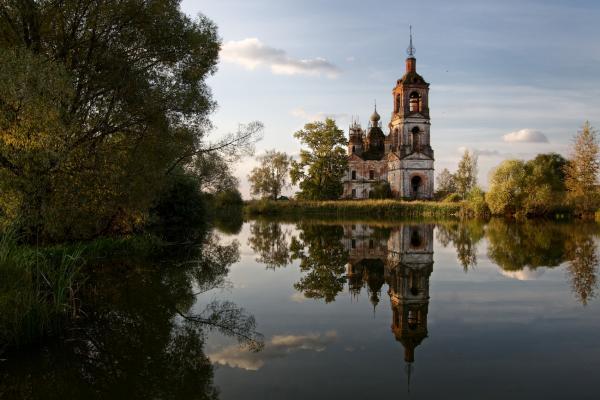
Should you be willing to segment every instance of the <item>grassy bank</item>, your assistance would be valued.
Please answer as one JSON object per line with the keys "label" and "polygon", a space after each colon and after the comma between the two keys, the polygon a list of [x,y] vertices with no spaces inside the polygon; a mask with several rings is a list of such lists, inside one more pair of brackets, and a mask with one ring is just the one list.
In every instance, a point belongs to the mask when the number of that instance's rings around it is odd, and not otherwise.
{"label": "grassy bank", "polygon": [[418,201],[380,200],[346,200],[324,201],[298,201],[294,200],[286,201],[257,200],[244,203],[244,214],[249,217],[268,215],[288,217],[292,216],[309,217],[359,217],[400,219],[405,218],[458,218],[461,214],[463,207],[460,203]]}
{"label": "grassy bank", "polygon": [[95,263],[100,263],[120,257],[148,257],[148,254],[154,254],[165,245],[153,235],[143,235],[120,238],[103,238],[87,243],[63,244],[44,247],[39,247],[20,243],[15,234],[9,231],[0,236],[0,355],[5,347],[26,345],[60,333],[67,323],[81,315],[81,304],[79,295],[85,284],[87,277],[86,268]]}

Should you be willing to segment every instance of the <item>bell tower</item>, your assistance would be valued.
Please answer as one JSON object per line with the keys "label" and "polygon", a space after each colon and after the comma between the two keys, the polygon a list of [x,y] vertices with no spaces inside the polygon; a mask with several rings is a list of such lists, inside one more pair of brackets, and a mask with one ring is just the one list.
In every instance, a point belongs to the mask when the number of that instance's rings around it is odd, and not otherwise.
{"label": "bell tower", "polygon": [[412,28],[410,26],[410,40],[405,63],[406,69],[402,78],[398,80],[392,92],[394,107],[389,125],[391,150],[402,160],[400,167],[401,173],[399,185],[399,193],[401,197],[412,199],[430,199],[433,195],[433,167],[434,155],[430,143],[429,85],[422,76],[417,73],[415,54],[416,50],[413,45]]}

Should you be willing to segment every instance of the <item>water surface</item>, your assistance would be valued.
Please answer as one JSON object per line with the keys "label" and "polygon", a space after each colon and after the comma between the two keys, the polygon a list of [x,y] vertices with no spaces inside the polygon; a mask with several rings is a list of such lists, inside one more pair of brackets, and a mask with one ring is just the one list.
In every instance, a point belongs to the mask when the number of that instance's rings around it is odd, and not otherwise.
{"label": "water surface", "polygon": [[394,223],[355,221],[283,223],[263,220],[244,223],[240,230],[212,231],[191,254],[167,256],[162,260],[128,260],[97,268],[94,293],[85,295],[91,315],[56,344],[11,355],[0,366],[0,394],[7,398],[130,398],[313,399],[390,397],[423,399],[452,398],[597,398],[600,385],[595,378],[600,365],[600,319],[597,290],[599,228],[594,224],[535,222],[520,224],[497,220],[487,223]]}

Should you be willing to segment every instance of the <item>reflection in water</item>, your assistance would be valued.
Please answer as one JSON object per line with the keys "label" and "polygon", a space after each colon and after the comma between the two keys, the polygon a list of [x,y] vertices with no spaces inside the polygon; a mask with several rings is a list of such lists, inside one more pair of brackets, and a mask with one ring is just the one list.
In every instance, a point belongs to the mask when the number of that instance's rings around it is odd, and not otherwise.
{"label": "reflection in water", "polygon": [[[433,268],[433,225],[406,225],[385,230],[375,230],[365,225],[346,225],[344,231],[344,243],[348,251],[347,277],[350,290],[357,295],[365,285],[374,308],[379,301],[378,296],[385,281],[388,285],[388,289],[392,310],[392,331],[397,339],[404,347],[404,359],[407,364],[407,372],[409,376],[415,357],[415,348],[428,336],[427,319],[429,299],[429,281]],[[381,235],[382,231],[388,235]]]}
{"label": "reflection in water", "polygon": [[251,224],[250,230],[251,234],[248,243],[257,256],[256,261],[264,264],[269,268],[281,267],[287,265],[290,261],[289,236],[290,234],[288,230],[283,229],[281,224],[271,221],[258,220]]}
{"label": "reflection in water", "polygon": [[483,224],[480,221],[453,221],[437,225],[437,239],[445,248],[451,243],[455,248],[457,256],[458,262],[462,265],[465,272],[477,265],[477,245],[484,236]]}
{"label": "reflection in water", "polygon": [[207,235],[202,246],[183,249],[156,257],[145,255],[139,258],[134,255],[124,260],[115,260],[93,269],[88,288],[83,294],[82,302],[86,316],[70,329],[65,340],[40,350],[32,349],[31,354],[6,354],[7,361],[0,364],[0,398],[49,399],[147,399],[151,398],[172,399],[216,399],[219,392],[213,384],[213,368],[203,349],[207,331],[215,329],[224,334],[233,336],[251,349],[261,349],[261,336],[255,332],[255,320],[232,302],[211,301],[199,314],[192,312],[197,290],[204,291],[223,285],[231,264],[239,259],[239,246],[237,241],[224,246],[215,235]]}

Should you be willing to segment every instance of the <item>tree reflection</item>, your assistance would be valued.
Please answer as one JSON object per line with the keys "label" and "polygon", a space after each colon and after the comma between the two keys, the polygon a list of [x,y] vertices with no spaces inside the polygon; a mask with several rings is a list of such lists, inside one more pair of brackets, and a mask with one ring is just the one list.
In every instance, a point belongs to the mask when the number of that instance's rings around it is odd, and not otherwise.
{"label": "tree reflection", "polygon": [[250,228],[251,235],[248,240],[248,243],[252,249],[258,256],[256,261],[263,263],[269,268],[274,268],[287,265],[290,261],[289,238],[290,234],[289,231],[283,229],[280,223],[270,221],[258,220],[253,222]]}
{"label": "tree reflection", "polygon": [[571,225],[562,224],[545,221],[528,221],[524,223],[499,219],[492,219],[486,227],[486,237],[489,242],[488,257],[506,271],[518,271],[524,268],[535,269],[542,266],[547,267],[557,266],[565,261],[565,243],[572,228]]}
{"label": "tree reflection", "polygon": [[236,338],[242,344],[256,351],[262,347],[262,337],[256,332],[254,318],[231,302],[212,301],[195,313],[197,288],[204,291],[223,285],[231,264],[239,259],[239,244],[235,242],[225,245],[220,244],[218,237],[209,234],[202,246],[183,252],[172,250],[162,256],[170,261],[162,263],[150,257],[141,261],[134,257],[94,268],[89,282],[81,300],[87,316],[69,330],[68,339],[29,356],[10,357],[4,366],[9,368],[0,373],[0,397],[36,399],[40,398],[99,399],[109,398],[214,399],[219,396],[213,382],[213,368],[203,350],[206,333],[213,329]]}
{"label": "tree reflection", "polygon": [[595,297],[598,284],[597,277],[599,258],[596,244],[592,235],[586,233],[583,228],[573,235],[567,242],[567,252],[569,260],[567,267],[567,272],[571,280],[571,288],[577,299],[582,305],[587,305],[588,301]]}
{"label": "tree reflection", "polygon": [[484,226],[482,222],[478,221],[462,221],[458,222],[445,223],[437,225],[437,232],[436,236],[439,242],[446,248],[451,243],[455,248],[458,262],[462,265],[465,272],[477,265],[477,244],[484,236]]}
{"label": "tree reflection", "polygon": [[295,289],[304,293],[305,297],[323,299],[327,302],[332,302],[343,289],[345,281],[345,266],[348,256],[341,240],[343,236],[343,230],[342,226],[301,224],[297,225],[301,231],[297,237],[293,237],[290,246],[292,259],[300,259],[300,270],[306,274],[294,285]]}

